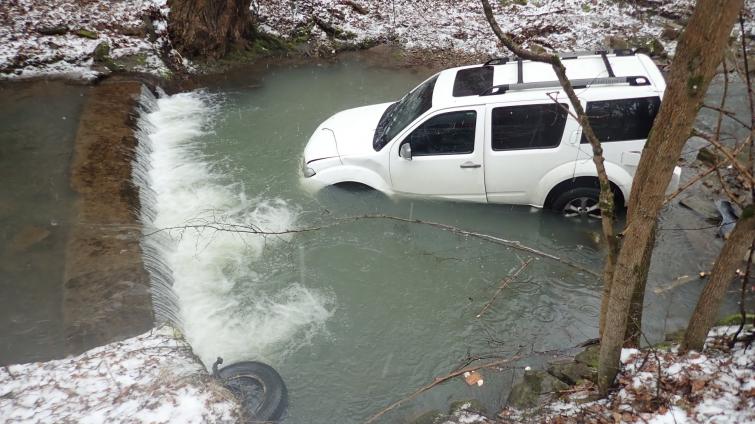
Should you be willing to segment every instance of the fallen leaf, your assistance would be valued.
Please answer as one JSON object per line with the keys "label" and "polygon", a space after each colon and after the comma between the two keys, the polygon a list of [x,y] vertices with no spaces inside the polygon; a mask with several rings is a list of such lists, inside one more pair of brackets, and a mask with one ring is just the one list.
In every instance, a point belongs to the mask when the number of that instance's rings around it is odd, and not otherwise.
{"label": "fallen leaf", "polygon": [[707,382],[706,380],[700,379],[694,379],[696,380],[692,380],[692,385],[691,383],[692,391],[693,393],[702,390],[705,386]]}

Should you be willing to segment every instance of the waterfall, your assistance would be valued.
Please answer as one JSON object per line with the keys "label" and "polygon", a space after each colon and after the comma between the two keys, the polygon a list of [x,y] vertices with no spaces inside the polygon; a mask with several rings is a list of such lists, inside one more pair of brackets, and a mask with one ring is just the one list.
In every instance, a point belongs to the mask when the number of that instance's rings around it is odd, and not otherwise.
{"label": "waterfall", "polygon": [[155,317],[160,322],[169,322],[182,330],[195,352],[206,365],[212,364],[217,356],[223,356],[226,361],[260,359],[273,363],[299,347],[318,331],[332,313],[333,299],[296,281],[269,281],[263,253],[272,249],[290,249],[288,236],[265,237],[259,234],[216,230],[236,226],[272,231],[281,231],[295,227],[298,209],[284,200],[248,196],[243,187],[202,151],[203,143],[213,142],[213,128],[222,110],[222,98],[204,91],[198,91],[168,95],[158,91],[157,97],[145,88],[141,95],[137,128],[138,145],[133,171],[133,181],[140,188],[141,222],[143,227],[142,248],[145,266],[151,277],[152,295]]}

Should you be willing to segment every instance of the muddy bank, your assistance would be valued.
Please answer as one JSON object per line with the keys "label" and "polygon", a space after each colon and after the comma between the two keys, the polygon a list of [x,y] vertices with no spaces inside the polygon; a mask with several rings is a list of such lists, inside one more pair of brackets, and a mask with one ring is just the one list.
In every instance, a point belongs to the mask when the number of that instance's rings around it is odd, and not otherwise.
{"label": "muddy bank", "polygon": [[75,205],[75,216],[70,229],[65,261],[63,306],[66,352],[73,353],[145,332],[154,325],[148,275],[142,263],[139,241],[141,233],[138,217],[139,204],[138,191],[131,182],[132,159],[137,142],[132,128],[135,110],[142,84],[136,81],[122,78],[111,78],[92,89],[80,117],[71,167],[71,187],[78,196]]}

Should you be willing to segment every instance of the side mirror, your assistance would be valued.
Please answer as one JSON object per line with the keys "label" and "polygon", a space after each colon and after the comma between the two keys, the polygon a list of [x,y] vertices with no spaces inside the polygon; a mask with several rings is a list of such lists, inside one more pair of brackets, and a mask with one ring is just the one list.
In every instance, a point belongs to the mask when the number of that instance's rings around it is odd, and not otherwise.
{"label": "side mirror", "polygon": [[400,146],[399,155],[401,157],[404,159],[408,160],[412,160],[412,152],[410,143],[405,143]]}

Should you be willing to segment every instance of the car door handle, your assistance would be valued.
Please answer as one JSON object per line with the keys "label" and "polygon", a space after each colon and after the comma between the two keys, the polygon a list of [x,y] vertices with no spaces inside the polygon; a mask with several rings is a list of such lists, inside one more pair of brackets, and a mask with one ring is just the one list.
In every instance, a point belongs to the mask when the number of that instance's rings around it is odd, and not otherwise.
{"label": "car door handle", "polygon": [[460,168],[479,168],[483,165],[479,164],[476,164],[470,161],[469,161],[462,163],[460,166]]}

